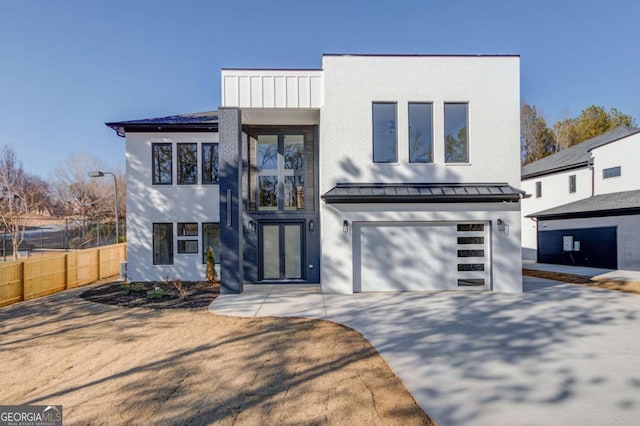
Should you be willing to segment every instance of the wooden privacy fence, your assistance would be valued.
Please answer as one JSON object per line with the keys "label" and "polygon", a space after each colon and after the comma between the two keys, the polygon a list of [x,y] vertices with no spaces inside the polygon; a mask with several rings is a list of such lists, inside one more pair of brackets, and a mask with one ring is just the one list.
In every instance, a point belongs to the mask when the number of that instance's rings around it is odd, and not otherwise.
{"label": "wooden privacy fence", "polygon": [[0,307],[21,301],[35,298],[65,290],[93,283],[101,279],[117,275],[120,271],[120,262],[126,261],[126,243],[74,251],[11,262],[0,265]]}

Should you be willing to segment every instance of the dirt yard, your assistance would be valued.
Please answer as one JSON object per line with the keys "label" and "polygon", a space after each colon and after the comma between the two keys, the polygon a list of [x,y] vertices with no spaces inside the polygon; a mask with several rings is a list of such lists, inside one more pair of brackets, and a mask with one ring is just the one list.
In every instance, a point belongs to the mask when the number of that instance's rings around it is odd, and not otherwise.
{"label": "dirt yard", "polygon": [[385,362],[358,332],[332,323],[314,320],[269,318],[249,319],[215,316],[203,310],[156,310],[141,308],[124,308],[93,303],[77,297],[83,290],[73,290],[0,309],[0,404],[62,404],[65,424],[216,424],[221,425],[356,424],[432,424]]}

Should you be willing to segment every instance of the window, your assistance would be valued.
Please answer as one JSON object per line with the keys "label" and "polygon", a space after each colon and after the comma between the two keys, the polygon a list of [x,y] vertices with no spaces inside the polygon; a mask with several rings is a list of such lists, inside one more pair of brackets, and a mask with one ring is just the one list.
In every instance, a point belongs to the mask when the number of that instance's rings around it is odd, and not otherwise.
{"label": "window", "polygon": [[198,228],[197,223],[178,223],[178,234],[176,234],[180,237],[185,236],[197,236],[198,234]]}
{"label": "window", "polygon": [[179,185],[192,184],[197,184],[197,143],[177,143],[177,179]]}
{"label": "window", "polygon": [[457,232],[473,232],[484,231],[484,224],[458,224],[457,227]]}
{"label": "window", "polygon": [[173,223],[153,223],[153,265],[169,265],[173,264]]}
{"label": "window", "polygon": [[444,136],[445,144],[445,163],[469,163],[468,130],[468,103],[444,103],[444,128],[445,132]]}
{"label": "window", "polygon": [[215,262],[216,264],[220,263],[220,238],[219,223],[202,223],[202,248],[203,258],[202,260],[203,264],[206,263],[206,252],[209,245],[212,249],[215,257]]}
{"label": "window", "polygon": [[576,175],[570,175],[569,178],[569,193],[575,193],[576,191]]}
{"label": "window", "polygon": [[179,240],[177,241],[178,245],[178,253],[181,254],[191,254],[198,253],[198,241],[196,240]]}
{"label": "window", "polygon": [[542,194],[542,182],[538,181],[540,182],[536,182],[536,198],[541,198]]}
{"label": "window", "polygon": [[202,143],[202,184],[214,184],[219,182],[219,158],[218,143]]}
{"label": "window", "polygon": [[397,144],[396,121],[396,103],[383,103],[373,102],[373,161],[376,163],[393,163],[397,162]]}
{"label": "window", "polygon": [[265,211],[292,210],[305,210],[305,175],[306,171],[304,134],[280,134],[278,135],[258,135],[256,148],[257,198],[258,210]]}
{"label": "window", "polygon": [[432,134],[432,103],[409,103],[408,119],[409,121],[409,162],[414,163],[429,163],[433,162]]}
{"label": "window", "polygon": [[198,237],[198,223],[178,223],[177,226],[177,252],[180,254],[187,254],[198,253],[198,239],[186,239],[182,237]]}
{"label": "window", "polygon": [[607,178],[617,177],[621,176],[621,169],[620,165],[615,167],[603,169],[603,179],[609,179]]}
{"label": "window", "polygon": [[168,185],[172,184],[172,145],[169,143],[154,143],[152,146],[152,166],[153,170],[152,183],[155,185],[167,184]]}

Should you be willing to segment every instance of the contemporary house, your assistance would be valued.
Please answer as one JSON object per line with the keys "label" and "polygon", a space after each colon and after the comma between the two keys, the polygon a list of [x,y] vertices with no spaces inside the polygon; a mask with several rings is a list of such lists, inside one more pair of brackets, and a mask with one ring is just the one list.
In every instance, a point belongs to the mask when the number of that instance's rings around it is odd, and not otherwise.
{"label": "contemporary house", "polygon": [[324,292],[347,293],[373,291],[462,290],[521,291],[520,214],[519,117],[519,56],[333,55],[323,55],[320,69],[223,69],[221,73],[221,104],[217,111],[106,124],[126,138],[127,186],[128,271],[132,280],[149,280],[167,276],[191,280],[204,277],[203,252],[211,244],[219,261],[222,292],[241,293],[245,283],[320,283]]}
{"label": "contemporary house", "polygon": [[640,129],[631,127],[621,127],[522,167],[521,188],[533,196],[522,201],[523,227],[523,257],[541,262],[617,269],[640,270],[640,147]]}

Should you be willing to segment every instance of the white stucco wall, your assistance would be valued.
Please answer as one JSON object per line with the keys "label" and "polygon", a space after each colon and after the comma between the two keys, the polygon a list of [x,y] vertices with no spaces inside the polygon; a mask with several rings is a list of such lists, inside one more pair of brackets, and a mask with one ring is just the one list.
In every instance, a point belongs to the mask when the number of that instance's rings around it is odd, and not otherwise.
{"label": "white stucco wall", "polygon": [[[538,212],[582,199],[591,196],[591,170],[588,167],[522,180],[520,188],[532,196],[522,200],[522,258],[535,260],[537,256],[537,237],[536,224],[534,219],[524,217],[529,214]],[[572,174],[576,176],[576,193],[569,193],[569,178]],[[542,194],[541,198],[536,198],[536,182],[542,182]]]}
{"label": "white stucco wall", "polygon": [[[202,280],[205,276],[205,267],[202,263],[202,232],[200,224],[204,222],[219,222],[219,185],[176,185],[176,143],[189,143],[218,142],[218,133],[168,133],[126,133],[127,215],[127,241],[128,273],[130,280],[159,280],[165,276],[187,280]],[[197,239],[199,250],[198,254],[177,254],[177,240],[174,235],[174,265],[153,265],[152,247],[153,235],[152,223],[172,222],[175,236],[178,222],[198,222],[198,237],[191,237],[187,239]],[[151,143],[173,143],[173,185],[152,185]],[[198,182],[200,182],[201,149],[198,145]]]}
{"label": "white stucco wall", "polygon": [[[519,142],[519,57],[426,57],[324,56],[323,61],[325,96],[321,112],[320,137],[320,193],[326,193],[338,182],[505,182],[517,187],[520,183]],[[494,221],[500,218],[509,224],[509,234],[493,235],[493,289],[497,291],[521,292],[520,219],[519,204],[479,205],[401,205],[395,206],[331,205],[321,202],[322,239],[322,291],[348,293],[352,291],[353,271],[351,234],[342,233],[343,220],[354,221]],[[433,102],[434,164],[409,164],[408,159],[408,102]],[[372,157],[372,106],[373,102],[397,102],[398,164],[374,164]],[[444,102],[468,102],[469,164],[444,164]]]}
{"label": "white stucco wall", "polygon": [[[635,134],[630,136],[592,150],[592,156],[594,157],[595,179],[595,195],[607,193],[635,190],[640,189],[640,134]],[[614,167],[621,166],[621,176],[603,179],[603,169]]]}
{"label": "white stucco wall", "polygon": [[540,221],[541,230],[550,231],[550,230],[573,229],[617,226],[617,249],[618,269],[627,270],[640,270],[640,238],[638,238],[640,226],[640,215],[629,215],[627,216],[621,216],[594,218],[551,220]]}

